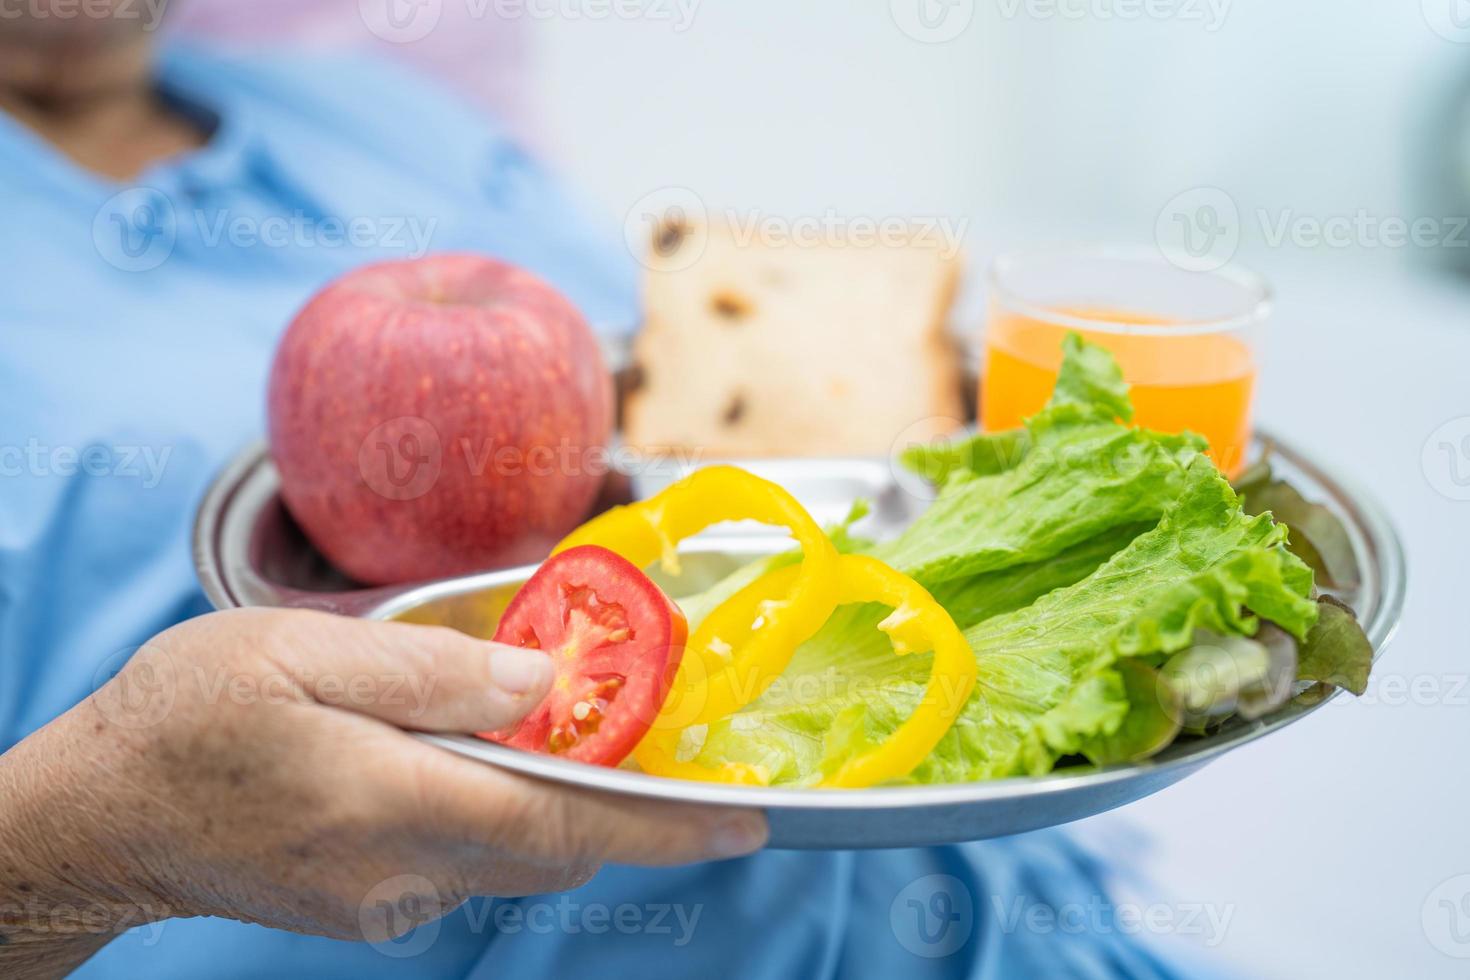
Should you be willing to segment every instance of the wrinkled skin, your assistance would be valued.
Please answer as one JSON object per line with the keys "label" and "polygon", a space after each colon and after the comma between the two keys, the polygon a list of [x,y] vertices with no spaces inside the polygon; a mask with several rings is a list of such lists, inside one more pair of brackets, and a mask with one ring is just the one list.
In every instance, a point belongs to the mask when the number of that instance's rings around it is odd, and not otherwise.
{"label": "wrinkled skin", "polygon": [[515,896],[568,889],[586,882],[605,861],[661,866],[731,856],[761,847],[766,831],[761,815],[618,799],[552,787],[459,757],[416,740],[401,729],[462,732],[509,727],[537,703],[552,681],[546,654],[480,641],[447,629],[352,620],[310,612],[243,610],[200,617],[159,634],[92,696],[0,757],[0,975],[59,976],[123,929],[172,916],[217,915],[315,935],[377,941],[448,912],[473,895]]}

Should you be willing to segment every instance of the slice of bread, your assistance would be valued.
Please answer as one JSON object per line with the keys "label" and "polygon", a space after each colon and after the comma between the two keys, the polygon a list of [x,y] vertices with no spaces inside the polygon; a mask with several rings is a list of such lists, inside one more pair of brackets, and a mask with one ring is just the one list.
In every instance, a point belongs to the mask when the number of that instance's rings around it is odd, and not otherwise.
{"label": "slice of bread", "polygon": [[893,244],[762,242],[760,235],[721,223],[697,224],[666,222],[656,230],[645,288],[645,323],[633,349],[637,386],[625,402],[625,439],[631,447],[650,452],[677,449],[709,457],[887,455],[898,442],[922,441],[960,428],[963,415],[960,355],[946,329],[962,263],[937,236],[916,231]]}

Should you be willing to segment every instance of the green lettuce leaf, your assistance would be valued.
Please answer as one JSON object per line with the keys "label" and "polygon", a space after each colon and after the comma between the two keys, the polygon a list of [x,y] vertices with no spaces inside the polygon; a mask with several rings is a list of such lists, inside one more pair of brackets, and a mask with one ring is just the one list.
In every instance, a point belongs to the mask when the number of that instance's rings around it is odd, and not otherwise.
{"label": "green lettuce leaf", "polygon": [[981,476],[995,475],[1011,469],[1020,463],[1030,448],[1030,435],[1024,428],[994,433],[980,433],[964,439],[914,445],[904,450],[899,459],[902,465],[937,486],[943,486],[957,473]]}
{"label": "green lettuce leaf", "polygon": [[1266,621],[1254,636],[1222,635],[1204,631],[1196,635],[1194,645],[1170,657],[1160,670],[1161,678],[1180,694],[1182,729],[1201,732],[1234,714],[1253,719],[1289,701],[1296,685],[1296,642],[1284,631]]}
{"label": "green lettuce leaf", "polygon": [[1302,558],[1316,573],[1319,584],[1331,588],[1350,590],[1358,588],[1362,580],[1353,544],[1342,521],[1325,506],[1308,501],[1293,487],[1283,481],[1271,478],[1267,469],[1266,479],[1249,482],[1241,491],[1246,511],[1252,514],[1269,512],[1275,520],[1289,527],[1288,547]]}
{"label": "green lettuce leaf", "polygon": [[1103,417],[1115,407],[1084,407],[1072,401],[1051,406],[1026,423],[1031,449],[1017,467],[987,476],[951,477],[937,500],[904,534],[870,552],[928,586],[951,579],[1044,560],[1119,525],[1156,521],[1182,492],[1187,466],[1201,453],[1204,443],[1193,437],[1162,440],[1148,431],[1129,428]]}
{"label": "green lettuce leaf", "polygon": [[1071,547],[1047,560],[968,578],[951,579],[933,586],[930,593],[949,613],[959,627],[963,629],[996,615],[1022,608],[1048,592],[1081,581],[1137,537],[1151,528],[1153,524],[1128,524],[1117,527]]}
{"label": "green lettuce leaf", "polygon": [[980,683],[957,723],[913,778],[933,782],[1045,773],[1060,756],[1078,752],[1089,739],[1116,733],[1128,710],[1121,679],[1109,668],[1120,658],[1178,651],[1192,644],[1198,630],[1251,635],[1259,624],[1252,610],[1302,638],[1317,619],[1310,570],[1283,547],[1285,531],[1266,518],[1245,516],[1227,483],[1207,460],[1199,457],[1190,469],[1190,482],[1179,502],[1154,530],[1142,535],[1084,581],[1050,593],[1023,609],[984,621],[965,633],[981,664]]}
{"label": "green lettuce leaf", "polygon": [[[870,553],[928,585],[1043,560],[1126,523],[1155,522],[1180,495],[1188,466],[1206,448],[1203,440],[1191,435],[1165,437],[1118,423],[1133,418],[1127,390],[1115,361],[1104,349],[1068,335],[1055,391],[1046,409],[1026,421],[1024,436],[1005,434],[976,437],[958,451],[982,462],[961,470],[947,463],[931,465],[929,472],[945,471],[946,484],[937,501],[901,536]],[[1023,448],[1024,452],[1016,464],[992,468],[986,459],[1011,458]]]}
{"label": "green lettuce leaf", "polygon": [[[1207,459],[1196,455],[1177,501],[1155,528],[1140,535],[1081,580],[1043,593],[1031,603],[977,619],[964,633],[980,664],[979,682],[953,727],[909,779],[918,782],[949,782],[1048,772],[1061,756],[1077,753],[1120,731],[1131,710],[1127,687],[1116,666],[1120,658],[1175,652],[1192,644],[1197,630],[1249,635],[1255,631],[1259,613],[1301,638],[1317,619],[1310,569],[1283,547],[1285,531],[1266,516],[1245,516],[1228,484]],[[898,657],[875,627],[879,613],[861,607],[840,610],[824,630],[798,650],[782,679],[742,713],[709,726],[697,756],[705,764],[734,760],[763,764],[778,782],[812,783],[857,752],[882,741],[913,711],[929,669],[929,655]],[[840,715],[841,736],[831,734]]]}
{"label": "green lettuce leaf", "polygon": [[[942,487],[956,472],[984,476],[1002,473],[1015,468],[1029,452],[1032,444],[1030,432],[1025,428],[994,433],[980,433],[965,439],[913,446],[903,451],[900,460],[908,469]],[[1133,413],[1127,386],[1116,363],[1103,349],[1086,343],[1072,333],[1064,339],[1064,358],[1049,406],[1072,405],[1107,422],[1117,418],[1131,422]]]}
{"label": "green lettuce leaf", "polygon": [[1130,423],[1133,418],[1133,407],[1128,396],[1129,388],[1115,359],[1102,347],[1083,341],[1078,333],[1070,333],[1063,340],[1063,359],[1048,407],[1075,405],[1109,420],[1118,419]]}
{"label": "green lettuce leaf", "polygon": [[1330,687],[1339,687],[1358,695],[1366,693],[1373,657],[1373,649],[1351,609],[1333,598],[1324,596],[1319,598],[1319,618],[1299,649],[1297,673],[1298,679]]}
{"label": "green lettuce leaf", "polygon": [[1176,684],[1139,658],[1129,658],[1118,662],[1116,669],[1127,704],[1126,716],[1114,731],[1084,740],[1080,751],[1096,766],[1135,762],[1150,757],[1169,745],[1180,732],[1185,712],[1185,695]]}

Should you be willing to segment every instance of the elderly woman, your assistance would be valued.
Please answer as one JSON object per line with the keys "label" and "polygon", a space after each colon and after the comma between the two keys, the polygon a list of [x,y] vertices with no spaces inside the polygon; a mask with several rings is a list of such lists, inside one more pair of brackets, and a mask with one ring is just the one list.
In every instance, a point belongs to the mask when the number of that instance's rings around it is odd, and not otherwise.
{"label": "elderly woman", "polygon": [[[203,485],[230,453],[260,431],[264,373],[279,330],[313,289],[362,262],[438,249],[483,251],[531,268],[559,286],[597,324],[636,319],[629,257],[604,248],[538,169],[476,115],[417,81],[359,63],[324,58],[239,61],[175,47],[155,52],[149,4],[35,1],[0,17],[0,157],[5,163],[0,271],[0,939],[0,975],[126,977],[615,976],[666,970],[684,975],[889,976],[925,963],[951,976],[1168,975],[1156,959],[1117,934],[1028,929],[1027,908],[1099,901],[1095,868],[1060,834],[966,847],[864,854],[763,852],[763,816],[598,797],[534,783],[428,747],[399,726],[459,733],[507,726],[538,701],[551,679],[546,657],[443,630],[277,610],[208,614],[189,565],[186,533]],[[334,697],[317,687],[325,676],[399,677],[423,699]]]}

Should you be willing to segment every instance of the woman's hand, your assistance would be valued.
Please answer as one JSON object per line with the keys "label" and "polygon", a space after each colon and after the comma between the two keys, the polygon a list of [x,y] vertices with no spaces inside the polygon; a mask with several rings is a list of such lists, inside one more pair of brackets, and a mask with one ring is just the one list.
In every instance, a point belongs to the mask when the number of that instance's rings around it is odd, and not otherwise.
{"label": "woman's hand", "polygon": [[241,610],[200,617],[159,634],[93,696],[0,758],[0,973],[67,968],[89,955],[116,931],[169,916],[217,915],[312,934],[377,941],[444,914],[472,895],[515,896],[568,889],[586,882],[604,861],[660,865],[729,857],[757,850],[765,841],[764,817],[591,794],[543,784],[453,755],[405,735],[401,728],[461,733],[509,727],[541,699],[553,678],[545,653],[479,641],[448,629],[361,621],[308,612]]}

